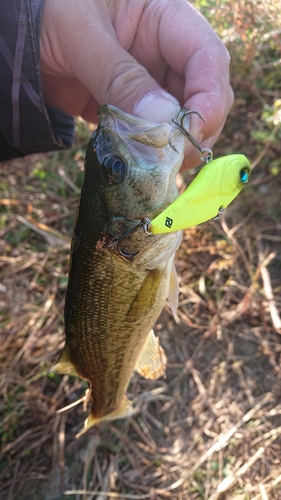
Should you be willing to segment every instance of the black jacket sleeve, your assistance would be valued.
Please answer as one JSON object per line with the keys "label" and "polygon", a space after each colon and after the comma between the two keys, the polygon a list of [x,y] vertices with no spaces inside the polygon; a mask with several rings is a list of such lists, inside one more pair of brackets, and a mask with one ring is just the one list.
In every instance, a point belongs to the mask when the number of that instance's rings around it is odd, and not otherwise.
{"label": "black jacket sleeve", "polygon": [[58,110],[46,106],[43,98],[40,75],[40,30],[44,0],[0,0],[0,136],[0,161],[33,153],[67,148],[72,144],[74,136],[74,121],[72,116]]}

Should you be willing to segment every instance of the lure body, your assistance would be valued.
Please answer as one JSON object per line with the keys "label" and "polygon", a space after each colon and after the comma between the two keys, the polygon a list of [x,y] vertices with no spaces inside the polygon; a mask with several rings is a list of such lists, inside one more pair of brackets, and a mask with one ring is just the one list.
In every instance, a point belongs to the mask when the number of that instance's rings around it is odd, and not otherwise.
{"label": "lure body", "polygon": [[184,229],[203,223],[214,218],[232,202],[239,193],[248,180],[251,172],[249,160],[243,154],[235,154],[213,160],[206,164],[187,188],[174,202],[155,218],[151,221],[149,229],[153,234],[158,234],[167,233]]}

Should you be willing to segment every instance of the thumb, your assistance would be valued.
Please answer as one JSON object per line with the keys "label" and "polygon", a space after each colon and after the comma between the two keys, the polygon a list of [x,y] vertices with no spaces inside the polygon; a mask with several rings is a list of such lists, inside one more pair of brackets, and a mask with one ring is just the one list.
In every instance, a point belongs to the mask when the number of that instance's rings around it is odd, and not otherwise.
{"label": "thumb", "polygon": [[[77,79],[88,89],[99,105],[104,104],[111,104],[124,111],[154,122],[170,122],[179,112],[180,104],[174,97],[162,89],[159,85],[143,66],[136,61],[119,43],[117,39],[109,33],[97,26],[95,31],[93,43],[89,45],[86,51],[77,46],[75,58],[72,52],[72,67]],[[93,51],[91,47],[96,47]]]}
{"label": "thumb", "polygon": [[[64,58],[60,65],[66,65],[69,75],[73,74],[88,90],[98,104],[111,104],[128,113],[133,113],[141,118],[158,122],[169,121],[176,116],[179,110],[179,104],[177,100],[166,92],[162,88],[143,66],[121,45],[111,24],[109,18],[105,20],[94,4],[92,6],[93,11],[89,19],[89,12],[80,5],[79,10],[76,6],[76,16],[71,15],[76,21],[76,31],[71,18],[64,19],[65,27],[57,32],[60,39],[60,46],[64,48],[63,52]],[[71,40],[64,33],[74,33]],[[79,24],[83,25],[83,29],[78,30]],[[96,18],[93,26],[91,17]],[[62,11],[56,6],[56,10]]]}
{"label": "thumb", "polygon": [[148,120],[159,122],[170,122],[179,112],[179,102],[166,92],[162,88],[143,66],[128,52],[133,42],[138,17],[133,15],[133,21],[122,9],[122,3],[120,3],[122,22],[117,34],[106,6],[105,2],[86,0],[79,2],[75,0],[45,0],[44,6],[41,41],[45,59],[53,75],[61,77],[59,83],[68,81],[68,87],[72,81],[73,94],[76,90],[76,100],[79,102],[83,88],[88,91],[92,99],[88,98],[86,109],[88,116],[93,116],[98,105],[111,104],[127,112]]}
{"label": "thumb", "polygon": [[136,103],[134,107],[133,114],[141,118],[159,123],[167,122],[170,123],[178,114],[180,110],[180,105],[178,101],[171,95],[166,92],[160,88],[149,93],[141,97]]}

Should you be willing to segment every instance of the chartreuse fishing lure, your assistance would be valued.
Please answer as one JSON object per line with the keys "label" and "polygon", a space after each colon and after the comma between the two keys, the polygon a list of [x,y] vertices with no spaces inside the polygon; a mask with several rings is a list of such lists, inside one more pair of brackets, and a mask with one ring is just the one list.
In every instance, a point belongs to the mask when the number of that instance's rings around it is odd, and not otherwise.
{"label": "chartreuse fishing lure", "polygon": [[[201,148],[199,144],[186,128],[186,124],[189,125],[189,115],[195,113],[203,120],[202,116],[196,111],[190,111],[182,108],[177,118],[172,120],[175,126],[200,152],[200,159],[206,162],[206,164],[187,188],[178,198],[152,220],[147,217],[142,218],[138,224],[113,242],[122,256],[128,258],[134,258],[134,254],[130,255],[122,253],[120,243],[124,240],[131,234],[140,228],[147,234],[154,235],[176,232],[180,230],[189,228],[218,218],[219,216],[237,196],[248,181],[251,173],[251,168],[249,160],[243,154],[236,154],[230,155],[213,160],[213,155],[212,150],[205,148]],[[172,141],[170,139],[169,144],[174,151],[178,152]]]}
{"label": "chartreuse fishing lure", "polygon": [[[146,217],[140,223],[141,228],[148,234],[159,234],[168,233],[188,228],[217,218],[224,210],[235,198],[248,181],[251,173],[250,163],[244,155],[240,154],[236,154],[223,157],[213,160],[213,154],[211,150],[206,148],[202,149],[199,144],[186,128],[185,123],[191,113],[195,113],[204,121],[201,115],[196,111],[184,110],[183,107],[177,118],[173,120],[174,125],[200,152],[200,159],[206,162],[206,164],[187,188],[177,199],[155,218],[151,220]],[[169,142],[170,146],[176,151],[172,142]]]}
{"label": "chartreuse fishing lure", "polygon": [[170,205],[161,213],[151,221],[146,218],[146,231],[155,234],[159,234],[172,232],[191,227],[216,218],[235,198],[248,181],[251,172],[250,163],[244,155],[240,154],[235,154],[209,161],[201,170],[185,191]]}

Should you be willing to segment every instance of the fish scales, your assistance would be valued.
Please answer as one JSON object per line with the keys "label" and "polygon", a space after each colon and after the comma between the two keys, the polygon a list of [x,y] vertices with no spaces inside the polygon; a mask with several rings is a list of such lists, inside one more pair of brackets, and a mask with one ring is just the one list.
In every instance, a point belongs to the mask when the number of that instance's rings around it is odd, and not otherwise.
{"label": "fish scales", "polygon": [[[175,182],[175,177],[182,163],[185,139],[173,126],[156,125],[133,117],[110,106],[103,106],[99,112],[100,122],[97,130],[90,141],[86,155],[84,180],[72,239],[69,278],[65,307],[66,345],[53,371],[78,375],[89,382],[90,390],[91,413],[85,424],[85,429],[105,419],[125,417],[133,412],[125,394],[134,369],[148,378],[155,378],[165,373],[165,357],[164,352],[151,330],[161,311],[168,295],[173,269],[174,253],[180,242],[180,232],[166,235],[149,236],[140,229],[134,230],[138,221],[145,216],[154,217],[173,201],[178,193]],[[177,146],[177,152],[169,146],[170,134]],[[121,250],[114,242],[121,237]],[[148,141],[150,128],[154,132]]]}

